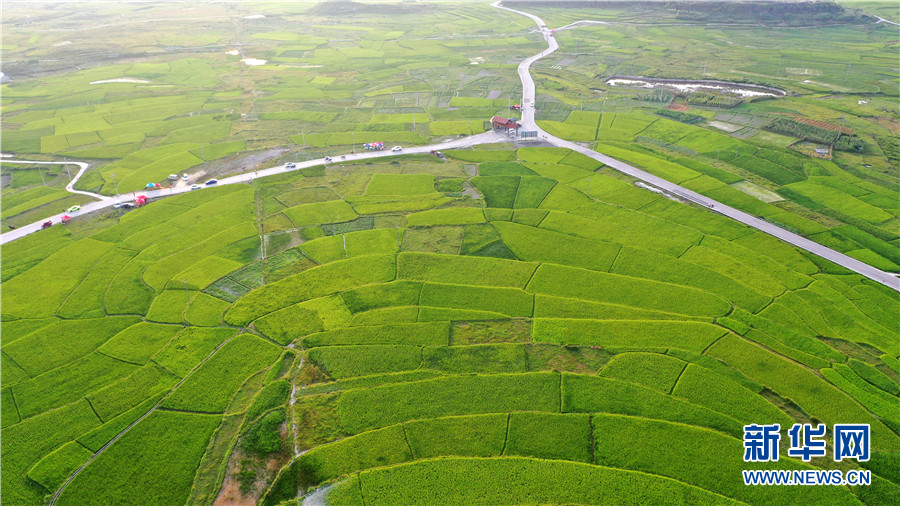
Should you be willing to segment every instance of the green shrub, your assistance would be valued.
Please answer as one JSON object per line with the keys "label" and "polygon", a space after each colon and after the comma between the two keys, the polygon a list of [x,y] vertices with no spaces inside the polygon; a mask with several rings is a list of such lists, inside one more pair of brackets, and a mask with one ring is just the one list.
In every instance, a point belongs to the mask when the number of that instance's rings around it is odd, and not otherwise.
{"label": "green shrub", "polygon": [[263,456],[280,451],[283,444],[280,433],[280,426],[285,422],[286,414],[284,408],[274,410],[252,424],[247,430],[242,439],[242,447],[251,453]]}
{"label": "green shrub", "polygon": [[264,386],[257,395],[246,412],[246,420],[255,420],[263,413],[286,402],[291,391],[291,384],[286,380],[278,380]]}

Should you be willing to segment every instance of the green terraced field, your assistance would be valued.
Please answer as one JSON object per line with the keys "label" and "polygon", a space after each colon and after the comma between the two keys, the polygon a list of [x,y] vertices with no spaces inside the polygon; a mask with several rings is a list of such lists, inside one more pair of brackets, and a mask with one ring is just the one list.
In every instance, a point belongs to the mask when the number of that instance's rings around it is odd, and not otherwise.
{"label": "green terraced field", "polygon": [[[900,501],[900,294],[717,214],[646,190],[621,174],[567,149],[503,145],[446,151],[447,160],[420,155],[316,168],[160,199],[143,208],[95,215],[3,245],[0,331],[1,495],[8,504],[44,504],[62,488],[59,504],[293,504],[315,492],[328,504],[599,504],[604,503],[889,504]],[[284,146],[279,162],[309,159],[377,140],[406,145],[482,130],[482,121],[517,102],[515,66],[540,45],[530,21],[483,5],[327,3],[253,5],[253,14],[229,4],[197,4],[195,18],[120,38],[127,51],[156,46],[181,50],[65,71],[52,57],[83,58],[84,34],[20,30],[22,6],[4,10],[4,52],[15,77],[25,57],[38,62],[40,72],[3,85],[3,151],[103,159],[81,185],[110,195],[113,172],[122,192],[181,171],[241,171],[241,157]],[[596,144],[599,150],[886,268],[899,264],[896,192],[876,138],[896,114],[883,26],[777,30],[767,42],[758,28],[695,27],[656,13],[660,26],[612,25],[558,31],[562,61],[537,64],[539,121],[552,134]],[[602,77],[631,70],[657,76],[662,61],[691,78],[685,52],[719,49],[732,64],[740,41],[750,58],[739,66],[709,60],[709,72],[725,79],[734,71],[795,92],[785,99],[750,101],[725,110],[689,102],[696,123],[676,122],[653,97],[604,85]],[[713,120],[757,130],[778,111],[832,121],[837,110],[864,136],[863,153],[838,152],[829,162],[754,132],[731,135]],[[788,458],[786,431],[793,423],[869,423],[873,457],[867,462]],[[44,206],[58,206],[64,173],[47,183],[3,166],[4,225],[27,219]],[[871,469],[871,486],[747,487],[741,469],[848,470]],[[741,428],[758,422],[782,425],[782,459],[777,463],[744,463]],[[86,6],[76,19],[121,14],[143,20],[170,17],[172,7]],[[636,21],[635,12],[539,8],[554,24],[587,18]],[[814,81],[866,92],[871,107],[784,76],[802,67]],[[837,63],[822,49],[787,53],[773,44],[821,45],[829,32],[853,68]],[[249,67],[217,48],[231,40],[240,25],[246,56],[269,60]],[[744,191],[754,185],[779,198],[766,202]],[[87,83],[125,77],[149,83]]]}
{"label": "green terraced field", "polygon": [[[900,306],[897,294],[847,274],[829,274],[786,245],[735,228],[724,218],[649,194],[653,209],[623,207],[617,191],[586,195],[587,186],[555,180],[553,210],[495,208],[488,202],[452,196],[455,206],[386,216],[351,213],[343,224],[327,214],[351,209],[342,199],[305,204],[294,195],[315,186],[339,195],[392,199],[396,192],[427,200],[434,187],[433,171],[464,179],[512,177],[470,175],[460,166],[449,171],[436,159],[396,177],[390,163],[373,164],[364,174],[294,176],[290,184],[259,181],[250,189],[219,188],[183,195],[128,213],[100,231],[45,236],[57,249],[40,250],[39,234],[8,250],[3,257],[18,266],[3,283],[6,300],[20,301],[37,280],[53,280],[43,300],[3,304],[2,388],[4,442],[16,456],[3,480],[6,493],[27,502],[54,489],[110,439],[150,412],[72,480],[60,500],[78,503],[133,455],[140,480],[122,484],[125,496],[145,490],[163,503],[202,493],[207,501],[228,493],[272,505],[324,484],[335,484],[329,496],[339,504],[361,482],[387,500],[435,493],[408,486],[400,471],[437,473],[433,466],[459,459],[455,468],[566,477],[603,472],[624,480],[636,471],[654,484],[642,493],[656,493],[668,486],[689,487],[677,493],[743,501],[796,500],[792,491],[747,490],[739,483],[741,425],[768,422],[786,425],[811,418],[833,424],[848,417],[873,426],[873,448],[890,456],[900,450],[897,361],[899,328],[888,315]],[[295,205],[287,209],[304,226],[288,233],[283,247],[260,258],[258,237],[275,238],[253,226],[256,207],[272,197]],[[653,446],[628,439],[648,431],[695,442],[702,467],[677,459],[622,458],[621,445],[658,455]],[[519,171],[532,164],[537,171],[582,162],[562,150],[498,150],[519,162],[474,162],[494,171]],[[891,468],[878,464],[872,489],[821,489],[819,501],[863,499],[891,493]],[[405,251],[413,242],[448,229],[460,231],[456,249],[435,252]],[[158,489],[148,474],[161,467],[169,440],[191,450],[166,471],[176,485]],[[87,421],[73,430],[43,424],[88,402]],[[36,427],[54,443],[30,451],[18,427]],[[163,241],[145,240],[139,232],[151,223],[180,230]],[[819,469],[824,462],[785,460],[778,469]],[[78,272],[59,269],[57,258],[85,259]],[[258,486],[239,493],[242,476],[253,472]],[[170,428],[187,423],[198,426],[190,437]],[[211,223],[228,224],[224,231],[207,230]],[[547,498],[564,497],[552,487]]]}

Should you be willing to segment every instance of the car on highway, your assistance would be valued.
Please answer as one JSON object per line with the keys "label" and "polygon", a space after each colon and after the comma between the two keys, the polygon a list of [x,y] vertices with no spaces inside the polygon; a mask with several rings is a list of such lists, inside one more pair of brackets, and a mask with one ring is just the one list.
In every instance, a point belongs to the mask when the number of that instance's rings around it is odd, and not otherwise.
{"label": "car on highway", "polygon": [[78,205],[74,205],[67,209],[66,212],[75,212],[80,210],[82,208]]}
{"label": "car on highway", "polygon": [[117,209],[121,207],[122,207],[122,203],[118,200],[114,202],[113,207]]}
{"label": "car on highway", "polygon": [[402,147],[400,146],[395,146],[391,148],[392,153],[393,152],[398,152],[402,151]]}
{"label": "car on highway", "polygon": [[203,184],[208,185],[213,185],[218,183],[217,179],[210,179]]}
{"label": "car on highway", "polygon": [[292,162],[289,162],[285,164],[285,166],[286,168],[291,169],[296,168],[296,164]]}
{"label": "car on highway", "polygon": [[192,184],[190,188],[192,190],[200,189],[201,187],[201,186],[197,184]]}

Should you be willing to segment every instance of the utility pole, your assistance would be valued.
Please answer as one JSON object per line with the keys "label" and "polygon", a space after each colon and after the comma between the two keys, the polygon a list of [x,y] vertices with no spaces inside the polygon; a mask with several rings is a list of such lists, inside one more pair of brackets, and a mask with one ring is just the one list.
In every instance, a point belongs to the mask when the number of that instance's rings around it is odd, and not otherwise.
{"label": "utility pole", "polygon": [[205,156],[204,152],[203,143],[200,143],[201,152],[201,156],[203,160],[204,163],[205,161]]}
{"label": "utility pole", "polygon": [[352,138],[353,147],[352,149],[352,153],[355,153],[355,132],[351,132]]}
{"label": "utility pole", "polygon": [[69,177],[71,183],[72,178],[71,175],[69,168],[69,165],[67,161],[67,157],[64,157],[64,165],[66,169],[68,177]]}
{"label": "utility pole", "polygon": [[112,173],[110,174],[114,184],[116,195],[118,198],[119,194],[114,173]]}
{"label": "utility pole", "polygon": [[832,150],[833,150],[842,133],[843,129],[844,119],[845,121],[845,115],[842,115],[842,117],[839,129],[836,137],[832,144]]}
{"label": "utility pole", "polygon": [[411,114],[413,114],[413,132],[417,131],[416,130],[416,121],[415,112]]}
{"label": "utility pole", "polygon": [[591,193],[590,186],[591,180],[589,176],[587,179],[587,183],[588,195],[590,199],[591,197]]}
{"label": "utility pole", "polygon": [[303,146],[304,150],[306,148],[305,139],[305,132],[302,128],[301,131],[301,133],[303,142]]}
{"label": "utility pole", "polygon": [[471,120],[468,120],[468,135],[472,136],[471,124]]}
{"label": "utility pole", "polygon": [[39,173],[39,174],[42,180],[42,185],[45,185],[45,182],[43,174],[42,174],[40,165],[39,164],[37,168]]}
{"label": "utility pole", "polygon": [[716,169],[718,166],[720,150],[717,150],[717,155],[715,167]]}

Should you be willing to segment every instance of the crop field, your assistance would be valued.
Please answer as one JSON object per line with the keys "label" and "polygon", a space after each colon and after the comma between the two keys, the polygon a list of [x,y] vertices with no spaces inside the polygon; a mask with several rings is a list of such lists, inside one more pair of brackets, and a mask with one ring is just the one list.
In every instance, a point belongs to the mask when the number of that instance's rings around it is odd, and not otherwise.
{"label": "crop field", "polygon": [[[52,491],[115,435],[125,434],[77,475],[60,499],[78,503],[132,457],[145,481],[122,483],[125,496],[144,489],[162,502],[184,500],[196,479],[210,499],[231,494],[272,504],[327,483],[338,483],[331,493],[340,499],[345,480],[382,480],[383,494],[395,494],[403,482],[389,474],[395,465],[431,465],[433,457],[466,459],[459,466],[477,466],[485,458],[498,462],[569,463],[590,472],[643,472],[647,478],[754,503],[772,496],[733,485],[741,424],[763,422],[786,425],[809,416],[833,423],[846,413],[872,426],[877,451],[895,452],[900,448],[894,403],[900,385],[895,356],[900,329],[887,315],[900,304],[896,294],[818,266],[788,246],[736,228],[724,218],[663,199],[602,171],[592,173],[592,190],[567,174],[598,169],[562,150],[501,150],[506,161],[482,161],[480,177],[435,160],[395,174],[391,163],[373,164],[362,178],[346,171],[295,178],[290,182],[188,194],[130,212],[98,232],[46,236],[59,250],[35,256],[38,236],[5,254],[18,268],[4,281],[7,296],[25,291],[41,278],[56,284],[39,304],[4,304],[2,371],[4,444],[19,445],[19,430],[87,402],[91,419],[76,430],[40,429],[58,435],[38,452],[22,452],[11,468],[31,485],[4,477],[5,492],[28,501]],[[731,450],[712,450],[723,463],[703,473],[673,461],[619,460],[600,434],[619,418],[640,427]],[[487,194],[483,180],[513,178],[517,188],[505,208],[460,196],[441,209],[367,216],[353,211],[346,199],[429,199],[435,187],[432,171],[468,181]],[[272,197],[295,205],[283,208],[300,224],[277,253],[260,254],[252,210]],[[188,448],[166,472],[175,485],[162,489],[148,481],[167,454],[157,448],[170,442]],[[458,230],[456,250],[409,251],[414,242]],[[552,181],[538,209],[517,205],[530,181]],[[72,254],[84,258],[81,283],[66,277],[55,262]],[[163,219],[178,231],[162,241],[142,240],[140,230]],[[256,472],[257,486],[237,492],[242,468]],[[279,360],[279,349],[291,346],[303,361]],[[821,491],[824,502],[861,491]],[[285,403],[291,388],[304,387],[292,408]],[[171,431],[185,424],[197,425],[189,437]],[[294,194],[326,196],[329,200],[308,203]],[[307,454],[296,460],[289,456],[294,443]],[[614,444],[635,446],[623,432]],[[280,462],[274,469],[263,465],[265,455]],[[810,468],[791,459],[785,468]],[[624,189],[642,198],[622,199]]]}
{"label": "crop field", "polygon": [[[648,190],[628,177],[568,149],[513,142],[445,151],[446,159],[414,154],[306,169],[159,199],[142,208],[90,214],[3,245],[0,320],[0,494],[8,504],[44,505],[59,491],[58,504],[295,504],[315,493],[328,504],[608,503],[891,504],[900,498],[900,323],[899,293],[708,210]],[[483,121],[521,101],[515,68],[542,43],[530,20],[480,4],[323,2],[315,4],[200,4],[180,7],[85,4],[49,32],[58,11],[43,5],[3,9],[4,68],[2,150],[20,157],[89,159],[93,164],[77,187],[113,196],[186,172],[197,180],[357,150],[365,143],[422,144],[483,132]],[[556,31],[560,52],[535,64],[538,120],[543,128],[787,228],[890,272],[900,272],[896,163],[896,65],[891,28],[849,18],[839,25],[797,30],[693,25],[696,19],[644,7],[629,10],[534,7],[554,28],[581,19],[625,21]],[[2,225],[16,225],[89,198],[63,192],[69,177],[63,167],[2,164]],[[795,423],[869,423],[873,457],[867,462],[788,458],[786,429]],[[604,79],[616,74],[751,82],[788,90],[786,97],[746,100],[611,86]],[[839,487],[746,487],[741,469],[851,470],[871,469],[872,485]],[[766,130],[779,115],[819,126],[845,122],[846,140],[825,157],[812,157],[815,141]],[[744,463],[743,425],[780,423],[783,455],[778,463]],[[864,8],[888,18],[891,10],[867,1]],[[97,20],[109,24],[104,33],[81,26]]]}

